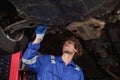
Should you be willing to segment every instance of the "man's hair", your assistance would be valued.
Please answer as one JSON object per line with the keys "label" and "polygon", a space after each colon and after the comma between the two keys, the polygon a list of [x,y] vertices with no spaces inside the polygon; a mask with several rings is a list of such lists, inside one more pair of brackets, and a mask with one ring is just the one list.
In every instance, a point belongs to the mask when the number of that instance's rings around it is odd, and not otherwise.
{"label": "man's hair", "polygon": [[68,37],[67,36],[66,41],[69,40],[73,42],[74,42],[74,46],[77,51],[74,56],[73,59],[75,59],[79,57],[83,54],[83,51],[82,46],[79,39],[78,39],[73,36],[69,36],[71,37]]}

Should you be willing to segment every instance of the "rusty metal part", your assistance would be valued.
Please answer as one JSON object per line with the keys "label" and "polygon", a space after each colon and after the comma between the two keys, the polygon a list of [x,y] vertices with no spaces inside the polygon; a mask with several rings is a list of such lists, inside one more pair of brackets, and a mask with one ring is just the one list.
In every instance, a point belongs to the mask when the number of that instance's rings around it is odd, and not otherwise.
{"label": "rusty metal part", "polygon": [[105,22],[97,19],[93,18],[90,17],[87,21],[83,22],[74,22],[67,26],[67,29],[74,33],[77,37],[80,37],[85,40],[95,39],[100,37],[102,33],[102,29],[104,28],[105,24]]}

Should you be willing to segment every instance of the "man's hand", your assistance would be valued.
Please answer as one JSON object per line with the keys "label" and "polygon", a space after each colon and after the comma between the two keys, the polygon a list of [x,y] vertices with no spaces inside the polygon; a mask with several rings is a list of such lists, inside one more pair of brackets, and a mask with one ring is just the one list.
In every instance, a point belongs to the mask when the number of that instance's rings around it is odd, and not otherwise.
{"label": "man's hand", "polygon": [[36,35],[36,38],[42,40],[44,36],[47,29],[47,27],[45,26],[38,26],[35,31]]}

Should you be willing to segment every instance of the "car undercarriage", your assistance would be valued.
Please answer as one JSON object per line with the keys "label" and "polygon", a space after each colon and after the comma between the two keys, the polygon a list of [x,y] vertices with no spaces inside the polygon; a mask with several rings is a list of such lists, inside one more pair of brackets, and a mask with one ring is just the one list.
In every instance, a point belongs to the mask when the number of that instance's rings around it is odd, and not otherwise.
{"label": "car undercarriage", "polygon": [[47,53],[55,55],[61,55],[61,45],[66,37],[72,35],[79,39],[82,44],[83,48],[83,55],[79,58],[75,60],[74,61],[80,66],[81,66],[85,75],[85,80],[120,80],[120,26],[120,0],[43,0],[1,0],[0,3],[0,51],[1,55],[11,55],[11,54],[21,50],[24,52],[27,46],[28,42],[33,40],[35,36],[34,29],[39,25],[44,25],[48,26],[48,29],[46,33],[45,38],[42,42],[41,45],[40,53]]}

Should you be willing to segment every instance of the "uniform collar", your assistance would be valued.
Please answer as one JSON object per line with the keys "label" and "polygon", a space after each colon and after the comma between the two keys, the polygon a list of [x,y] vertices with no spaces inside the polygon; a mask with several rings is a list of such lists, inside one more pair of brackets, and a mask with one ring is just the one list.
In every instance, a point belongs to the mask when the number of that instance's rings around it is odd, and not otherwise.
{"label": "uniform collar", "polygon": [[[60,55],[59,57],[58,55],[57,60],[58,61],[64,63],[65,63]],[[76,65],[72,60],[68,65],[76,66]]]}

